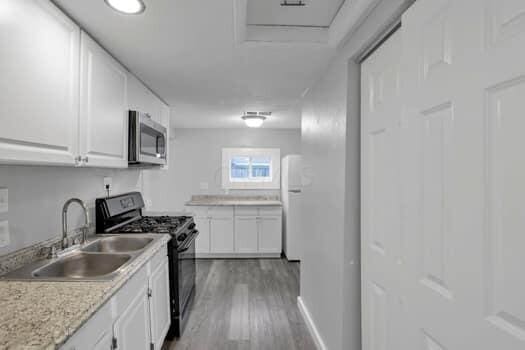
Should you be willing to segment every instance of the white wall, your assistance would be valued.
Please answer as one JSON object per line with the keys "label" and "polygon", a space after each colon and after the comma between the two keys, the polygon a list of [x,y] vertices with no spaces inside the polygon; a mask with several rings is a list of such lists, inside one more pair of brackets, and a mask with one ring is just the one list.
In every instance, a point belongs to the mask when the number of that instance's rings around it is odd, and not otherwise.
{"label": "white wall", "polygon": [[[299,129],[254,129],[245,128],[241,129],[175,129],[171,136],[169,154],[169,170],[163,171],[144,171],[144,193],[147,199],[151,201],[152,206],[147,208],[156,211],[184,211],[184,205],[194,194],[224,194],[221,184],[222,154],[222,148],[229,147],[280,148],[282,157],[288,154],[297,154],[301,152],[301,135]],[[280,190],[257,190],[245,191],[231,190],[229,194],[280,194]],[[201,183],[208,183],[208,190],[201,189]]]}
{"label": "white wall", "polygon": [[[85,201],[90,208],[91,220],[94,224],[94,199],[105,195],[103,183],[103,176],[111,176],[113,180],[113,193],[120,193],[140,189],[141,185],[140,170],[112,170],[79,168],[39,167],[3,165],[0,168],[0,187],[7,187],[9,191],[9,214],[0,214],[0,220],[9,219],[10,237],[11,242],[8,247],[0,248],[0,255],[61,235],[61,213],[64,202],[71,197],[77,197]],[[83,223],[82,213],[77,204],[73,204],[70,210],[68,223],[70,230],[80,227]]]}
{"label": "white wall", "polygon": [[413,0],[383,0],[372,12],[341,49],[329,68],[304,98],[303,105],[302,128],[302,142],[303,158],[312,179],[311,185],[305,188],[303,199],[304,256],[301,266],[301,297],[327,349],[361,350],[360,285],[360,149],[360,123],[359,106],[360,67],[352,59],[369,46]]}

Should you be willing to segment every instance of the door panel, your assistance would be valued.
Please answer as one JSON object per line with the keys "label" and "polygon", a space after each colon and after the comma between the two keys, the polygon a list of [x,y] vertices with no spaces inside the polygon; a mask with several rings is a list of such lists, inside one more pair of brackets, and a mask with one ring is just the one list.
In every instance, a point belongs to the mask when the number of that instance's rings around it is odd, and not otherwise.
{"label": "door panel", "polygon": [[264,253],[281,253],[282,249],[282,222],[281,217],[259,217],[259,236],[258,238],[259,252]]}
{"label": "door panel", "polygon": [[90,166],[123,168],[127,167],[128,121],[127,90],[127,71],[86,34],[82,32],[81,41],[81,105],[80,142],[82,156],[87,158],[83,165]]}
{"label": "door panel", "polygon": [[137,292],[136,296],[125,311],[120,316],[114,325],[114,335],[117,340],[118,346],[119,349],[134,350],[144,350],[150,348],[150,323],[147,288],[147,285],[143,285]]}
{"label": "door panel", "polygon": [[240,216],[235,218],[235,251],[241,253],[256,253],[258,250],[258,228],[257,221],[256,217],[250,217],[248,216],[244,217]]}
{"label": "door panel", "polygon": [[399,199],[399,131],[401,119],[400,89],[401,85],[400,67],[401,53],[401,37],[398,31],[388,41],[363,63],[362,68],[362,222],[362,272],[362,290],[363,308],[362,312],[363,332],[363,349],[383,350],[403,348],[402,342],[406,336],[398,325],[403,322],[404,314],[402,283],[405,274],[400,271],[404,263],[403,236],[401,228],[401,207]]}
{"label": "door panel", "polygon": [[170,325],[170,307],[169,284],[168,259],[164,258],[163,262],[152,273],[149,281],[152,294],[150,301],[151,334],[151,338],[154,345],[154,350],[160,350]]}
{"label": "door panel", "polygon": [[36,1],[2,0],[0,15],[0,73],[0,116],[1,123],[0,134],[0,162],[31,164],[40,163],[62,165],[74,165],[78,150],[78,112],[79,54],[80,28],[48,1]]}
{"label": "door panel", "polygon": [[[362,204],[363,214],[362,250],[363,266],[363,349],[440,349],[516,350],[525,348],[525,282],[520,269],[525,264],[523,228],[525,159],[521,151],[525,146],[523,114],[525,90],[525,7],[520,0],[469,0],[418,0],[403,16],[401,54],[390,52],[393,36],[363,64],[362,136],[363,180]],[[387,120],[396,116],[396,108],[385,109],[386,102],[381,87],[388,85],[377,78],[397,57],[401,57],[400,83],[402,93],[396,98],[401,111],[397,138],[395,124],[388,124]],[[400,186],[386,182],[398,171]],[[400,206],[399,226],[390,212],[397,212]],[[404,341],[395,335],[402,334]]]}
{"label": "door panel", "polygon": [[210,228],[210,249],[212,253],[234,253],[234,232],[233,217],[231,218],[212,218]]}

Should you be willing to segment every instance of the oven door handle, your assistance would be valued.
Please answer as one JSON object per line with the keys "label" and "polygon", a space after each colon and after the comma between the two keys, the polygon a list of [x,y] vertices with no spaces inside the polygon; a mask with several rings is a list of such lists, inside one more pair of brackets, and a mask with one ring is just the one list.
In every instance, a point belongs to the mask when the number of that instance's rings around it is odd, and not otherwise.
{"label": "oven door handle", "polygon": [[177,250],[178,253],[180,253],[184,252],[188,250],[195,239],[199,232],[195,230],[190,238],[191,239],[188,239],[186,244],[178,249]]}

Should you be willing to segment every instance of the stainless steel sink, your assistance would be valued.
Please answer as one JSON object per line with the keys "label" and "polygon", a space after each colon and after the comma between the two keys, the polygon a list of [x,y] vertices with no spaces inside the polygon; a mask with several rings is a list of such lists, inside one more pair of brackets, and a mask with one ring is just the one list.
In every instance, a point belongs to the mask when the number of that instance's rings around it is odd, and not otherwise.
{"label": "stainless steel sink", "polygon": [[80,252],[76,252],[42,267],[36,270],[31,274],[35,277],[52,278],[83,279],[87,279],[109,275],[114,272],[131,259],[131,255],[121,254],[91,254]]}
{"label": "stainless steel sink", "polygon": [[139,237],[128,237],[114,236],[112,237],[102,238],[95,241],[82,248],[82,251],[87,252],[113,253],[128,252],[132,252],[144,249],[149,244],[153,241],[153,238]]}
{"label": "stainless steel sink", "polygon": [[59,252],[59,256],[51,259],[44,259],[36,261],[0,277],[1,280],[22,280],[45,281],[108,281],[116,277],[124,268],[130,264],[153,242],[160,239],[161,235],[146,235],[118,236],[100,235],[93,241],[83,246],[72,247],[64,251]]}

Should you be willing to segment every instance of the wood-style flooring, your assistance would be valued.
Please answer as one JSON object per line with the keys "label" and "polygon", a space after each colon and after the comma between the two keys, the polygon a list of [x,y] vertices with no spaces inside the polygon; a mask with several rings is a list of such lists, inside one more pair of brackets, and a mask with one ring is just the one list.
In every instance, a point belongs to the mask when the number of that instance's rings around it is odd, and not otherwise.
{"label": "wood-style flooring", "polygon": [[250,349],[273,350],[315,350],[316,348],[297,307],[297,297],[299,293],[299,263],[290,263],[283,259],[241,259],[237,260],[197,260],[197,292],[189,320],[182,337],[175,342],[165,344],[165,349],[174,350],[239,350]]}

